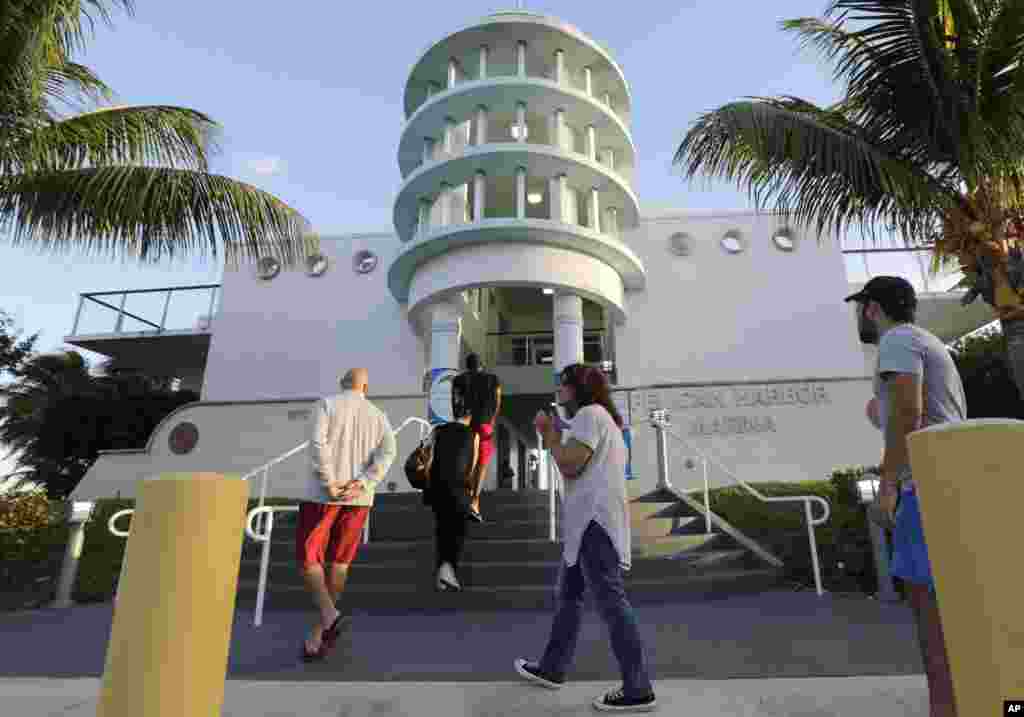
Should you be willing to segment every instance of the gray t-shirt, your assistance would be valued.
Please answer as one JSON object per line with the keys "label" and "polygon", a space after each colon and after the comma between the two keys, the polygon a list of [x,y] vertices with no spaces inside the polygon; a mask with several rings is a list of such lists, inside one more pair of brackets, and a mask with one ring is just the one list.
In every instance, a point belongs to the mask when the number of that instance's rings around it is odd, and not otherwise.
{"label": "gray t-shirt", "polygon": [[959,373],[949,352],[938,338],[926,330],[911,324],[902,324],[889,330],[880,339],[876,372],[874,378],[874,393],[878,401],[880,427],[884,436],[888,417],[888,384],[880,378],[887,373],[913,374],[920,377],[923,373],[923,386],[926,392],[925,425],[966,420],[967,411],[965,393]]}

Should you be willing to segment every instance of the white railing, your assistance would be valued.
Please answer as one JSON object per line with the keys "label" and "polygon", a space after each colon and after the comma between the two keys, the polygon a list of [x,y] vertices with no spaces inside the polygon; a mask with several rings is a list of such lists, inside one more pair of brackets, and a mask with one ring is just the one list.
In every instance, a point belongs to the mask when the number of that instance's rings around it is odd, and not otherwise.
{"label": "white railing", "polygon": [[[310,441],[306,441],[245,474],[240,480],[247,481],[257,475],[262,475],[257,507],[249,511],[246,519],[245,534],[254,541],[263,543],[260,560],[260,570],[254,626],[262,625],[262,616],[265,599],[267,577],[269,568],[270,544],[273,528],[273,513],[278,512],[298,512],[298,505],[271,506],[264,505],[269,481],[269,470],[280,463],[308,447]],[[415,423],[420,424],[420,435],[421,441],[432,426],[424,419],[412,415],[404,420],[392,433],[397,436],[404,428]],[[130,530],[120,530],[116,528],[115,522],[123,516],[134,514],[135,509],[124,509],[111,516],[107,526],[110,533],[118,537],[128,538]],[[369,516],[363,530],[363,543],[369,542]],[[253,519],[259,516],[266,516],[262,522],[262,531],[256,530]],[[122,577],[124,568],[122,561]]]}
{"label": "white railing", "polygon": [[[693,443],[668,430],[669,421],[667,411],[652,411],[651,423],[655,430],[667,434],[697,454],[706,463],[710,460],[739,485],[760,501],[769,503],[776,502],[802,502],[804,506],[804,514],[806,522],[816,590],[819,597],[825,593],[822,584],[820,564],[814,528],[828,521],[831,514],[829,502],[820,496],[765,496],[736,475],[715,458],[709,456]],[[659,481],[664,483],[663,487],[675,493],[680,493],[672,487],[667,478],[667,451],[659,450],[664,472]],[[705,496],[706,516],[709,523],[712,515],[708,503],[707,479],[705,470]],[[823,508],[823,514],[816,519],[813,515],[811,503],[818,503]]]}

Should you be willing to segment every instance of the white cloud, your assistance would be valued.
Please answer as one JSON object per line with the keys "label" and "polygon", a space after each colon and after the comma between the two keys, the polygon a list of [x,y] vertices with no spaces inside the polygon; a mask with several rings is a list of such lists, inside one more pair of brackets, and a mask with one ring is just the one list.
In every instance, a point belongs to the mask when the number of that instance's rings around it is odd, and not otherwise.
{"label": "white cloud", "polygon": [[245,167],[252,173],[263,176],[272,176],[280,174],[284,171],[285,165],[284,161],[280,157],[268,156],[252,158],[246,162]]}

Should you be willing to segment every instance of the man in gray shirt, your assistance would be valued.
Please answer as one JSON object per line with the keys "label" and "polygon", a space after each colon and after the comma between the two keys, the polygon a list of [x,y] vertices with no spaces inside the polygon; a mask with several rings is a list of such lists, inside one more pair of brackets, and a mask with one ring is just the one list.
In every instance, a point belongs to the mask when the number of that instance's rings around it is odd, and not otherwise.
{"label": "man in gray shirt", "polygon": [[[915,325],[917,301],[914,289],[904,278],[877,275],[858,292],[845,299],[857,302],[858,331],[862,343],[878,345],[878,362],[874,378],[874,387],[878,424],[884,438],[880,499],[882,510],[895,521],[892,533],[893,549],[891,573],[904,580],[917,623],[918,633],[929,686],[931,717],[956,717],[952,683],[925,537],[915,488],[910,469],[907,435],[925,426],[966,419],[966,401],[962,382],[949,352],[939,339],[929,332]],[[954,531],[957,526],[943,526]]]}

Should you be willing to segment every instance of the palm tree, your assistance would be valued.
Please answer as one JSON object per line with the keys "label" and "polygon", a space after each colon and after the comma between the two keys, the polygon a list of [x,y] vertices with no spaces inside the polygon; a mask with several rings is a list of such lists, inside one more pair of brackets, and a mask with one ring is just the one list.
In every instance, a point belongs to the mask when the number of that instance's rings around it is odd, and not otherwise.
{"label": "palm tree", "polygon": [[[227,265],[270,254],[289,267],[303,260],[317,245],[306,220],[286,203],[252,186],[208,172],[217,126],[208,116],[191,109],[166,106],[111,106],[112,91],[88,68],[71,60],[73,53],[84,49],[87,31],[98,19],[110,23],[112,9],[133,12],[134,0],[3,0],[0,4],[0,233],[9,233],[12,244],[30,244],[52,252],[75,248],[94,254],[116,254],[146,262],[186,256],[217,256],[221,246]],[[68,112],[86,107],[92,111]]]}
{"label": "palm tree", "polygon": [[[700,175],[744,184],[757,208],[770,208],[791,222],[839,237],[852,226],[862,226],[874,240],[879,229],[898,234],[909,247],[932,247],[932,271],[959,266],[968,290],[965,305],[980,296],[995,309],[1006,334],[1024,336],[1024,254],[1024,4],[1016,0],[832,0],[822,19],[804,18],[783,21],[782,28],[822,52],[845,87],[843,98],[825,108],[796,97],[752,98],[727,104],[698,118],[678,148],[674,159],[688,180]],[[1009,351],[1020,393],[1024,397],[1024,341],[1009,341]]]}

